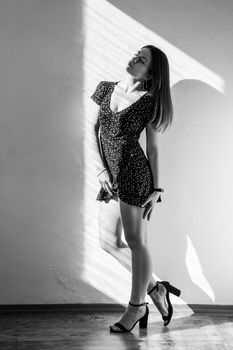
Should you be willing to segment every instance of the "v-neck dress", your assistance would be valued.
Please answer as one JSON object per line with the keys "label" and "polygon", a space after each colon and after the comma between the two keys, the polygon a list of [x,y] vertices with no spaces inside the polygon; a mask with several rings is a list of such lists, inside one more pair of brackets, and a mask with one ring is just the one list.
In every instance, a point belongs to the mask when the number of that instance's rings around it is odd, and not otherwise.
{"label": "v-neck dress", "polygon": [[[149,161],[140,145],[139,140],[140,135],[147,123],[151,122],[153,118],[154,106],[154,98],[146,93],[135,102],[124,109],[117,112],[112,112],[110,104],[115,85],[119,82],[104,81],[100,81],[91,97],[100,107],[98,115],[100,130],[100,145],[105,164],[110,176],[113,194],[111,194],[101,186],[95,200],[108,202],[112,199],[117,199],[117,197],[128,204],[141,207],[143,203],[153,191],[153,180],[152,173]],[[161,195],[157,200],[161,203]]]}

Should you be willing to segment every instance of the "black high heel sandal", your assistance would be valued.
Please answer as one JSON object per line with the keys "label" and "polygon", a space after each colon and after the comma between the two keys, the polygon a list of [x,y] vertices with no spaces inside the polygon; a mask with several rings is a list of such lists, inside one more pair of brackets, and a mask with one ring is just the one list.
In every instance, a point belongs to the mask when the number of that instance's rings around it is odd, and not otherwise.
{"label": "black high heel sandal", "polygon": [[182,291],[172,285],[167,281],[157,281],[155,286],[148,292],[147,293],[149,296],[155,289],[158,293],[158,283],[163,284],[166,289],[166,299],[168,306],[168,315],[162,315],[162,319],[164,320],[164,326],[167,326],[169,323],[172,317],[173,313],[173,308],[171,302],[170,303],[169,292],[179,297]]}
{"label": "black high heel sandal", "polygon": [[148,321],[149,309],[147,305],[148,304],[150,303],[146,302],[139,304],[134,304],[130,302],[129,303],[130,305],[135,306],[139,306],[146,305],[146,311],[144,316],[143,316],[138,320],[135,323],[129,330],[123,325],[119,322],[116,322],[114,325],[119,327],[121,330],[120,332],[113,329],[112,326],[108,326],[110,327],[110,332],[121,333],[129,332],[134,328],[138,321],[139,323],[139,327],[142,328],[147,328]]}

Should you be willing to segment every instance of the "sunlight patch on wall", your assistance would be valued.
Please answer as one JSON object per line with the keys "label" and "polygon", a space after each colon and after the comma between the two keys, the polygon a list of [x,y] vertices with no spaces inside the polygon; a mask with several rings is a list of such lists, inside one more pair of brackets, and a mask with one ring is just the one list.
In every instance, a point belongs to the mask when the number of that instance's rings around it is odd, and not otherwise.
{"label": "sunlight patch on wall", "polygon": [[[184,79],[195,79],[203,82],[224,94],[224,81],[220,76],[167,41],[105,0],[85,0],[83,4],[83,33],[85,40],[83,51],[83,64],[84,86],[84,116],[83,120],[84,142],[84,170],[85,174],[83,211],[84,221],[84,262],[82,278],[88,283],[114,301],[128,303],[131,284],[131,273],[124,268],[115,258],[100,248],[99,239],[98,215],[99,203],[95,199],[100,188],[100,184],[97,178],[90,146],[93,136],[90,132],[89,108],[90,104],[90,97],[99,82],[103,80],[112,81],[117,81],[124,77],[128,62],[141,46],[149,44],[155,45],[165,52],[168,58],[170,66],[170,76],[171,86]],[[187,265],[194,282],[199,284],[213,298],[208,282],[201,275],[189,245]],[[182,299],[171,295],[171,298],[175,298],[175,303],[184,303]],[[151,299],[146,295],[146,300],[151,303]],[[154,273],[155,280],[160,280]],[[112,235],[109,230],[109,240]],[[107,219],[111,221],[111,217]]]}
{"label": "sunlight patch on wall", "polygon": [[86,88],[94,87],[99,80],[119,80],[120,76],[124,73],[127,63],[135,52],[143,45],[150,44],[156,46],[165,52],[168,58],[170,66],[170,70],[171,86],[184,79],[189,79],[202,81],[220,92],[224,94],[224,80],[217,74],[200,62],[190,56],[148,28],[105,0],[86,0],[84,3],[84,23],[85,37],[84,58],[83,56]]}
{"label": "sunlight patch on wall", "polygon": [[187,247],[185,259],[187,269],[190,277],[193,283],[194,283],[209,296],[212,301],[215,302],[215,295],[213,290],[209,283],[204,275],[204,273],[202,267],[195,249],[189,236],[187,236]]}

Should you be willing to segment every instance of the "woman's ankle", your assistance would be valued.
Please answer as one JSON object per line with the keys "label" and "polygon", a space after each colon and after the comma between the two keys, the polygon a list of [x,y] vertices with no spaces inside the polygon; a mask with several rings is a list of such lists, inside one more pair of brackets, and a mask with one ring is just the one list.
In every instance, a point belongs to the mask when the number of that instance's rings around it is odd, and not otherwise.
{"label": "woman's ankle", "polygon": [[145,303],[145,300],[140,300],[142,301],[138,300],[135,300],[131,301],[131,300],[128,302],[136,306],[137,306],[141,305]]}
{"label": "woman's ankle", "polygon": [[147,288],[147,292],[148,292],[156,285],[156,281],[153,279],[152,278]]}

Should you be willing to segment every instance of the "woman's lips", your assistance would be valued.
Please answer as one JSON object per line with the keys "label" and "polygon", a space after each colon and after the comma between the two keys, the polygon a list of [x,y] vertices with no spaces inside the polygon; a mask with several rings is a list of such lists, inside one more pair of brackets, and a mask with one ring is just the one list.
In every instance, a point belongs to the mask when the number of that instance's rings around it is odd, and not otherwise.
{"label": "woman's lips", "polygon": [[129,62],[129,66],[132,67],[134,66]]}

